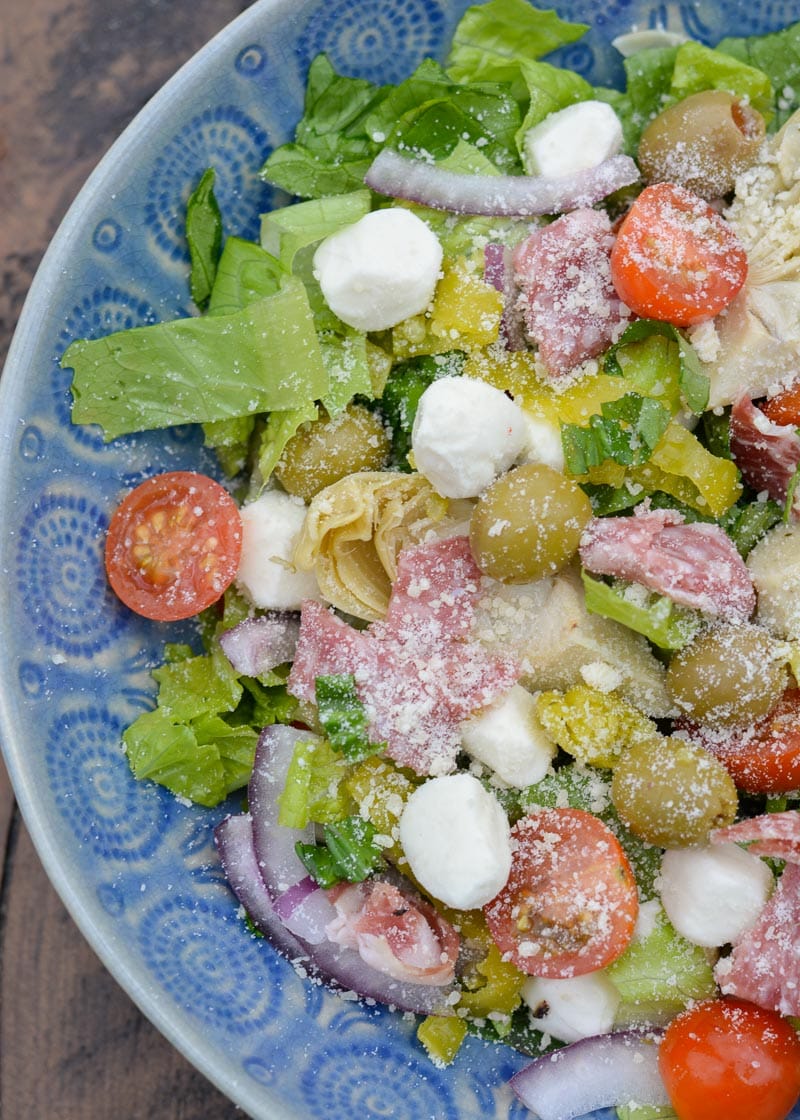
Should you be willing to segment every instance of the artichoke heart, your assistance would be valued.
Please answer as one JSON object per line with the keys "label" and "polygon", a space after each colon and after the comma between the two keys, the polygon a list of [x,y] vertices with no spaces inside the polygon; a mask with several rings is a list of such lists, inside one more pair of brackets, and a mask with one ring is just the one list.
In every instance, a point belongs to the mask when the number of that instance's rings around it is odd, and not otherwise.
{"label": "artichoke heart", "polygon": [[362,620],[375,621],[385,616],[393,583],[397,574],[397,557],[403,548],[419,543],[431,533],[438,535],[454,530],[461,503],[449,502],[438,495],[421,475],[386,471],[365,471],[349,475],[319,492],[311,502],[294,552],[294,564],[305,571],[314,568],[322,595],[339,609]]}

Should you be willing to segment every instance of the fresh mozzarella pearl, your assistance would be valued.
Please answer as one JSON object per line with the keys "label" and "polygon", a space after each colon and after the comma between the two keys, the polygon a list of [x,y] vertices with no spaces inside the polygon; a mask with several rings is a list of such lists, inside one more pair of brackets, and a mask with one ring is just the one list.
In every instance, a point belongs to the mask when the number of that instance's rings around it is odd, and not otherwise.
{"label": "fresh mozzarella pearl", "polygon": [[674,849],[665,852],[661,862],[660,893],[665,912],[676,930],[694,944],[705,947],[717,947],[736,940],[747,929],[753,925],[770,895],[774,884],[772,873],[762,860],[733,843],[697,848]]}
{"label": "fresh mozzarella pearl", "polygon": [[425,311],[433,296],[442,263],[442,248],[436,236],[425,222],[404,208],[388,208],[369,213],[355,223],[340,230],[323,240],[314,254],[313,269],[329,308],[346,324],[363,331],[377,331],[390,328],[408,317]]}
{"label": "fresh mozzarella pearl", "polygon": [[623,143],[622,125],[610,105],[594,99],[578,102],[551,114],[525,134],[523,145],[525,167],[529,174],[552,178],[570,175],[596,166],[620,151]]}
{"label": "fresh mozzarella pearl", "polygon": [[399,824],[400,842],[413,874],[420,884],[434,897],[447,905],[464,910],[479,908],[489,902],[506,883],[511,867],[510,831],[506,815],[496,798],[473,776],[466,772],[430,779],[416,789],[407,800]]}
{"label": "fresh mozzarella pearl", "polygon": [[547,772],[557,747],[546,734],[537,717],[534,696],[520,685],[514,685],[507,694],[494,704],[462,723],[461,734],[463,748],[471,757],[485,764],[501,779],[509,785],[518,788],[523,788],[541,780]]}
{"label": "fresh mozzarella pearl", "polygon": [[412,447],[416,468],[442,496],[452,498],[476,497],[501,474],[510,468],[526,446],[527,432],[523,411],[501,391],[479,380],[466,377],[445,377],[433,382],[421,396],[412,431]]}
{"label": "fresh mozzarella pearl", "polygon": [[522,997],[534,1013],[537,1028],[564,1042],[574,1042],[580,1039],[608,1033],[612,1030],[621,994],[604,973],[600,971],[564,979],[532,977],[523,984],[521,991]]}
{"label": "fresh mozzarella pearl", "polygon": [[302,500],[279,490],[270,490],[262,494],[257,500],[242,507],[242,550],[236,583],[258,608],[281,610],[298,610],[304,599],[321,599],[320,592],[314,573],[296,571],[292,566],[292,558],[298,536],[305,520],[306,506]]}
{"label": "fresh mozzarella pearl", "polygon": [[563,472],[565,464],[561,434],[559,426],[539,417],[523,411],[526,429],[526,441],[520,459],[520,463],[542,463],[552,467],[556,470]]}

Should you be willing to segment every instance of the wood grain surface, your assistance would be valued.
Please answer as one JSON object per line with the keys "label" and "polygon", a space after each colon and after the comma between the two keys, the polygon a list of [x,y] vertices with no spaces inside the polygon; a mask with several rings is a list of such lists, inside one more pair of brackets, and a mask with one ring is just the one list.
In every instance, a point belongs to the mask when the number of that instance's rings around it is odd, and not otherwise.
{"label": "wood grain surface", "polygon": [[[0,369],[26,293],[45,247],[90,171],[130,119],[186,59],[249,4],[243,0],[0,0]],[[0,1115],[8,1120],[223,1120],[244,1115],[179,1055],[134,1006],[87,945],[46,878],[14,801],[11,786],[0,760]]]}

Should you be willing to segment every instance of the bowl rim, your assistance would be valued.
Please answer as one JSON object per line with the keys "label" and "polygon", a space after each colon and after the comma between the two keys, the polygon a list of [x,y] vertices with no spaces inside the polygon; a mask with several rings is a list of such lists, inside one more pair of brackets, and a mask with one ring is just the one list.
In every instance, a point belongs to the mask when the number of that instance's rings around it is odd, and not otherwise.
{"label": "bowl rim", "polygon": [[[15,723],[10,688],[0,688],[0,745],[15,798],[37,854],[52,885],[83,937],[126,994],[175,1049],[239,1108],[255,1119],[268,1116],[273,1120],[301,1120],[269,1087],[236,1075],[233,1062],[219,1062],[219,1052],[185,1016],[177,1022],[174,1009],[165,1007],[140,979],[121,951],[124,941],[96,923],[70,870],[51,823],[24,767],[24,747]],[[7,452],[0,457],[0,517],[5,525],[14,525],[12,503],[15,495],[9,484],[10,451],[21,414],[18,399],[27,359],[41,335],[41,319],[36,317],[59,283],[66,250],[81,228],[86,202],[103,194],[119,165],[137,145],[150,124],[158,120],[165,106],[179,93],[191,86],[213,60],[225,54],[231,44],[272,12],[287,9],[288,18],[297,18],[297,4],[290,0],[256,0],[187,59],[132,118],[96,164],[65,213],[42,256],[20,312],[0,379],[0,447]],[[3,604],[10,598],[9,574],[6,570],[0,590]]]}

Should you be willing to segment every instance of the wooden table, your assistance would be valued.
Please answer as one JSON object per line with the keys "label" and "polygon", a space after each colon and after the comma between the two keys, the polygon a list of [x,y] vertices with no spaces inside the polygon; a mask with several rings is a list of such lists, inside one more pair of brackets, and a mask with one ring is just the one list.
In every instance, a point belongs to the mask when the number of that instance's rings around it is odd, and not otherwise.
{"label": "wooden table", "polygon": [[[90,171],[121,130],[164,81],[214,33],[248,6],[247,0],[0,0],[0,369],[23,301],[46,244]],[[17,809],[7,776],[0,760],[0,1055],[0,1116],[5,1120],[223,1120],[243,1115],[180,1056],[139,1012],[88,947],[46,878]]]}

